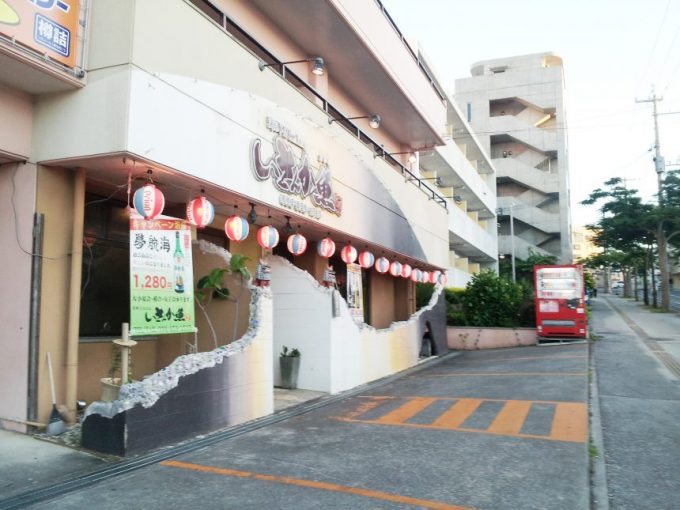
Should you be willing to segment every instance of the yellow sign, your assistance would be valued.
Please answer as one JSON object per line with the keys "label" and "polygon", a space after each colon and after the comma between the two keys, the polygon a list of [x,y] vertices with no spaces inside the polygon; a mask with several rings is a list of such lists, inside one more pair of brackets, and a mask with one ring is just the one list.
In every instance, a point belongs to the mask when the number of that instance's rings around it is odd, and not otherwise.
{"label": "yellow sign", "polygon": [[29,47],[48,56],[52,59],[72,68],[76,66],[76,53],[80,5],[80,0],[0,0],[0,33],[15,40],[19,44]]}

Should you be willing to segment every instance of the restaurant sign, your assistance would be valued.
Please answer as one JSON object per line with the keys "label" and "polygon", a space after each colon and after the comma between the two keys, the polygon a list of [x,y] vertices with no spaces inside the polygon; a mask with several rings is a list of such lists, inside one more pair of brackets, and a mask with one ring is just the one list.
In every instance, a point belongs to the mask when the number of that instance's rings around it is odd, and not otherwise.
{"label": "restaurant sign", "polygon": [[153,335],[195,332],[194,319],[193,277],[191,243],[191,228],[187,221],[165,217],[153,220],[145,220],[138,216],[130,219],[130,319],[132,335]]}
{"label": "restaurant sign", "polygon": [[302,199],[309,198],[314,206],[321,208],[340,216],[342,209],[342,198],[332,189],[332,177],[328,163],[322,158],[317,158],[318,166],[316,170],[311,166],[307,153],[299,138],[279,123],[268,118],[267,127],[276,134],[272,142],[273,148],[273,154],[264,160],[262,156],[262,141],[259,137],[252,141],[251,150],[252,169],[256,178],[261,181],[270,179],[277,190],[289,195],[294,195]]}
{"label": "restaurant sign", "polygon": [[76,49],[80,11],[80,0],[0,0],[0,33],[57,61],[71,68],[76,67]]}

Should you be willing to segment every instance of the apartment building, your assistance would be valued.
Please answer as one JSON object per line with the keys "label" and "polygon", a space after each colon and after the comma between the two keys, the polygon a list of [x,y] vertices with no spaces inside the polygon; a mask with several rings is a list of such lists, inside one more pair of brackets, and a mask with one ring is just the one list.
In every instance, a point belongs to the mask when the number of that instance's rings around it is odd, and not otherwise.
{"label": "apartment building", "polygon": [[[99,401],[101,380],[110,369],[112,341],[123,335],[123,327],[149,298],[150,286],[173,289],[183,309],[152,307],[141,316],[149,323],[192,320],[192,328],[166,334],[139,334],[143,330],[131,323],[135,382],[121,386],[119,399],[89,405],[83,427],[85,446],[124,456],[273,412],[273,387],[281,382],[277,360],[283,345],[302,351],[298,387],[335,393],[417,364],[425,320],[431,321],[437,343],[446,349],[445,311],[441,292],[448,279],[462,284],[484,264],[495,264],[495,198],[488,183],[494,169],[470,130],[417,53],[407,44],[379,1],[149,0],[30,2],[6,0],[11,18],[0,19],[0,204],[4,221],[0,236],[3,259],[0,315],[8,330],[1,340],[0,385],[14,390],[0,405],[0,424],[26,432],[29,422],[46,422],[51,406],[46,359],[50,352],[58,397],[74,419],[76,400]],[[133,206],[154,209],[162,197],[170,228],[190,229],[189,237],[147,239],[176,252],[192,270],[186,279],[173,278],[173,266],[156,280],[136,271],[133,249],[144,247],[144,238],[129,235],[140,223]],[[226,274],[229,301],[186,299],[196,282],[216,268],[226,267],[234,254],[245,256],[253,281]],[[215,212],[199,227],[184,223],[196,198],[209,200]],[[415,286],[427,280],[437,285],[430,305],[416,311]],[[154,198],[138,204],[134,197],[140,189],[151,189]],[[462,132],[456,144],[449,140],[455,130]]]}
{"label": "apartment building", "polygon": [[568,152],[564,94],[565,89],[563,63],[560,57],[551,53],[536,54],[483,61],[473,64],[470,77],[456,80],[456,100],[485,149],[489,152],[496,171],[499,223],[498,240],[500,253],[524,259],[532,252],[556,256],[561,263],[570,263],[572,259],[569,196]]}

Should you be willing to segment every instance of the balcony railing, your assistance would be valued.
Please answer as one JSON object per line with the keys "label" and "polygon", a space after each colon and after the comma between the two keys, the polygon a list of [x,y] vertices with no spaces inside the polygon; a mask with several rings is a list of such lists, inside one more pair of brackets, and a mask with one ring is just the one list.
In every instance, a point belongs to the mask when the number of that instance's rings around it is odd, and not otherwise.
{"label": "balcony railing", "polygon": [[440,90],[436,82],[432,77],[417,55],[406,41],[404,36],[380,0],[375,0],[375,1],[379,8],[390,24],[409,53],[413,58],[420,69],[440,99],[442,101],[446,101],[446,96],[444,92]]}
{"label": "balcony railing", "polygon": [[335,123],[340,125],[371,149],[374,154],[383,154],[379,156],[404,176],[405,180],[413,184],[430,198],[446,209],[448,209],[446,199],[440,195],[393,157],[384,153],[383,147],[347,118],[348,117],[335,107],[313,87],[285,66],[281,61],[217,7],[208,0],[188,0],[210,19],[231,35],[255,56],[268,64],[270,69],[277,73],[285,80],[298,89],[302,88],[319,100],[311,103],[323,110]]}

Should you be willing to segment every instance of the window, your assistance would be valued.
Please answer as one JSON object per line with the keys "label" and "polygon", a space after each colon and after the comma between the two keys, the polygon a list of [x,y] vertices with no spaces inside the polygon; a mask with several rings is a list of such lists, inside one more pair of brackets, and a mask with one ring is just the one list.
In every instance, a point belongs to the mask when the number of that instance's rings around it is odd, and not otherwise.
{"label": "window", "polygon": [[86,201],[84,225],[80,321],[80,337],[92,337],[121,336],[122,322],[129,322],[129,217],[124,203],[112,200],[106,200],[99,196],[87,194]]}
{"label": "window", "polygon": [[472,108],[471,102],[467,102],[467,122],[471,122],[471,118]]}

